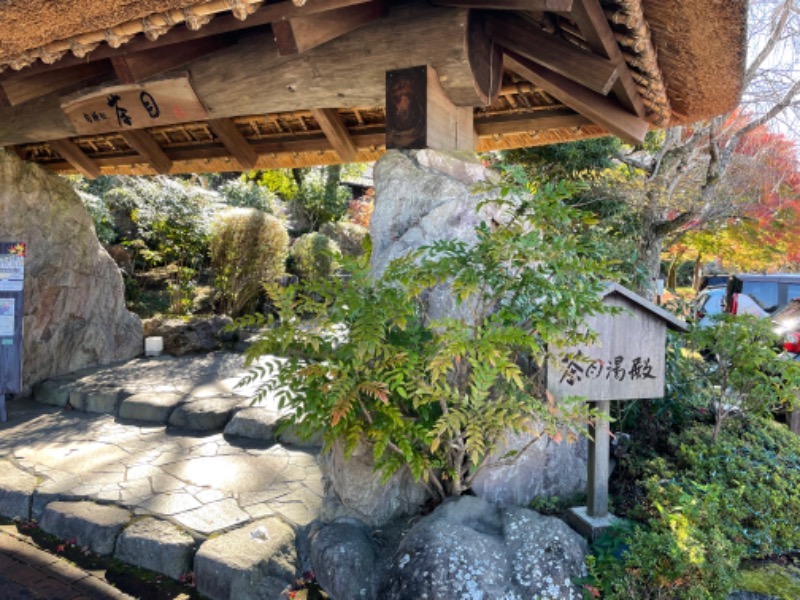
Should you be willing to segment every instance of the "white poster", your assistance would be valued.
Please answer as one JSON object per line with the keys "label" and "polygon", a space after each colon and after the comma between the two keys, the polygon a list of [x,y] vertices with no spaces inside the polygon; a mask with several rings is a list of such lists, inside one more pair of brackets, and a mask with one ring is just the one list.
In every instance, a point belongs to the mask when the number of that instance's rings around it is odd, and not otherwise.
{"label": "white poster", "polygon": [[11,298],[0,298],[0,336],[14,336],[15,307],[15,299]]}

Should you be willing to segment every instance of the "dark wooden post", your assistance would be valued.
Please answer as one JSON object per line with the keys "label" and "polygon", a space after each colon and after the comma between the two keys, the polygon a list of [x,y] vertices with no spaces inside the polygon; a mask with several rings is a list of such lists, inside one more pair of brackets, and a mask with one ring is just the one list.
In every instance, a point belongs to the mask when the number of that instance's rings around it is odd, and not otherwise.
{"label": "dark wooden post", "polygon": [[444,92],[434,69],[425,65],[400,70],[388,71],[386,77],[386,149],[400,149],[404,150],[429,148],[445,150],[474,150],[473,107],[458,107],[453,104]]}

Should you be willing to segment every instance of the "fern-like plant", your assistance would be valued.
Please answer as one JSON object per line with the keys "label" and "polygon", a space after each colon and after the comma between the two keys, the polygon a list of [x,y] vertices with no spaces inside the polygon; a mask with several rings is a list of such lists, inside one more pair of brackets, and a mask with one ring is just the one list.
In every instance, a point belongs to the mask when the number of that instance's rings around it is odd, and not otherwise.
{"label": "fern-like plant", "polygon": [[[278,315],[247,353],[253,369],[249,381],[262,380],[261,394],[276,393],[283,405],[291,408],[301,434],[322,430],[328,443],[343,438],[351,451],[361,439],[373,444],[375,464],[385,478],[406,467],[441,497],[463,493],[508,431],[542,434],[576,436],[594,417],[582,401],[554,401],[541,383],[542,368],[552,350],[585,339],[584,317],[605,310],[599,297],[603,281],[610,277],[609,267],[599,255],[592,224],[563,202],[575,188],[565,184],[534,188],[515,172],[492,192],[503,215],[502,223],[481,224],[474,246],[458,241],[440,241],[392,263],[380,278],[371,278],[366,257],[343,261],[343,268],[333,277],[308,281],[302,288],[269,288]],[[430,322],[426,314],[425,299],[430,290],[447,286],[459,305],[458,316]]]}

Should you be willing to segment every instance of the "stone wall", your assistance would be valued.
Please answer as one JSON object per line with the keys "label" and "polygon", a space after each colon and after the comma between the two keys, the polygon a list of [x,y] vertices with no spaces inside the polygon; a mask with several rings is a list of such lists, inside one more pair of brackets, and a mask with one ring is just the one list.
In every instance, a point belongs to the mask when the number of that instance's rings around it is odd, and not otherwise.
{"label": "stone wall", "polygon": [[116,264],[99,243],[90,217],[78,196],[64,179],[35,165],[23,162],[14,155],[0,150],[0,239],[26,241],[28,253],[25,264],[23,381],[26,389],[44,379],[90,366],[130,359],[142,352],[142,326],[138,317],[126,310],[122,277]]}

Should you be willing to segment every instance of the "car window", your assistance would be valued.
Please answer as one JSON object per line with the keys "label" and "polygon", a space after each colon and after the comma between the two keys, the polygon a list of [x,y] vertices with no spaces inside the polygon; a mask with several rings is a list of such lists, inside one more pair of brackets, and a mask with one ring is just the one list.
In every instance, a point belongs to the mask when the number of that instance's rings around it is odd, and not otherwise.
{"label": "car window", "polygon": [[800,284],[788,284],[787,287],[787,298],[789,301],[800,298]]}
{"label": "car window", "polygon": [[709,293],[701,300],[700,309],[705,313],[709,315],[717,314],[722,312],[722,305],[724,297],[724,292]]}
{"label": "car window", "polygon": [[746,294],[756,302],[760,308],[769,313],[774,312],[778,307],[778,283],[766,281],[743,281],[742,292]]}

